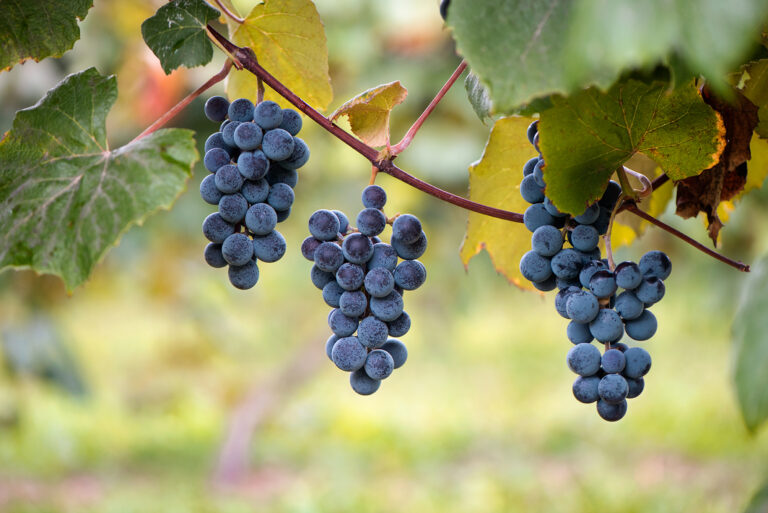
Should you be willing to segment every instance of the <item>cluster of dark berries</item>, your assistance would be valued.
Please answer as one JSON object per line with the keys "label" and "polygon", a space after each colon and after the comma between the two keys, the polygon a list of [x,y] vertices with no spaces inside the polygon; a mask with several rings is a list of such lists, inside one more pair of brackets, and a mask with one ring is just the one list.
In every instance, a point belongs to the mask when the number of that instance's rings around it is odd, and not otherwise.
{"label": "cluster of dark berries", "polygon": [[[311,235],[304,240],[301,247],[302,255],[312,262],[311,279],[314,285],[321,290],[324,301],[333,308],[328,317],[328,322],[333,333],[326,343],[326,352],[337,367],[350,373],[350,382],[354,391],[362,395],[372,394],[379,388],[381,381],[406,362],[407,352],[405,345],[394,337],[401,337],[409,331],[412,320],[404,310],[403,294],[421,286],[426,281],[426,268],[417,260],[427,249],[427,239],[419,219],[412,215],[404,214],[388,220],[382,210],[386,202],[386,193],[380,186],[370,185],[362,193],[363,209],[356,218],[357,228],[350,226],[348,219],[341,211],[319,210],[311,215],[308,224]],[[382,242],[379,237],[388,223],[392,225],[391,243]]]}
{"label": "cluster of dark berries", "polygon": [[[597,402],[597,412],[604,420],[613,421],[621,419],[627,411],[626,399],[637,397],[644,389],[644,375],[651,369],[651,357],[645,349],[620,343],[624,334],[637,341],[649,340],[655,333],[657,328],[656,317],[647,309],[662,298],[665,292],[664,280],[671,274],[671,261],[662,251],[647,252],[638,263],[626,261],[611,269],[598,248],[599,237],[608,231],[612,212],[622,193],[619,183],[611,181],[600,200],[587,208],[581,215],[573,217],[559,211],[546,195],[546,185],[543,178],[544,161],[541,154],[525,163],[520,190],[524,199],[532,204],[524,213],[524,224],[532,233],[532,249],[521,258],[520,271],[538,289],[544,291],[560,289],[555,298],[555,308],[561,316],[571,320],[567,328],[567,337],[574,345],[568,353],[567,362],[570,369],[579,376],[573,384],[573,393],[577,400],[586,403]],[[538,127],[535,121],[528,129],[528,139],[538,151]],[[605,345],[604,353],[590,343],[594,340]]]}
{"label": "cluster of dark berries", "polygon": [[282,109],[273,101],[264,101],[254,106],[250,100],[242,98],[230,103],[220,95],[208,99],[205,105],[205,114],[210,120],[222,123],[219,131],[211,135],[205,143],[204,166],[212,173],[204,178],[200,185],[200,194],[205,202],[218,206],[218,211],[209,215],[203,222],[203,233],[210,242],[205,248],[204,257],[208,264],[216,268],[229,266],[228,273],[231,284],[239,289],[249,289],[257,283],[259,276],[257,261],[274,262],[280,259],[286,251],[286,241],[280,232],[275,229],[276,225],[288,218],[294,199],[294,188],[298,180],[297,170],[308,161],[310,153],[307,144],[296,136],[302,127],[302,118],[293,109]]}

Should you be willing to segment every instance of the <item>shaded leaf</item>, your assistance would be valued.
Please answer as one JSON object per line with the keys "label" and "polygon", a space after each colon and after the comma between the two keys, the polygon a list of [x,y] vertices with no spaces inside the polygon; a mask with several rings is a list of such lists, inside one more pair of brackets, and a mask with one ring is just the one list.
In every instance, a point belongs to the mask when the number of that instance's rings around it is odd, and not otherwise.
{"label": "shaded leaf", "polygon": [[330,116],[331,122],[342,116],[348,117],[352,131],[362,140],[372,146],[383,146],[389,143],[389,127],[390,113],[393,108],[404,101],[407,95],[407,90],[398,81],[377,86],[358,95],[345,103]]}
{"label": "shaded leaf", "polygon": [[748,429],[753,432],[768,419],[768,373],[765,366],[768,361],[768,318],[765,314],[768,309],[768,257],[763,257],[747,276],[741,301],[732,323],[733,357],[733,375],[737,396],[743,419]]}
{"label": "shaded leaf", "polygon": [[9,68],[30,58],[37,60],[52,56],[59,57],[71,48],[80,37],[78,21],[84,19],[94,0],[37,0],[33,1],[5,0],[0,3],[1,10],[0,23],[0,70]]}
{"label": "shaded leaf", "polygon": [[168,208],[182,191],[197,155],[191,130],[163,129],[112,151],[107,144],[105,122],[108,111],[116,100],[117,90],[115,77],[104,77],[92,68],[67,77],[34,106],[18,112],[12,126],[0,146],[0,268],[11,266],[59,275],[69,290],[85,281],[96,264],[126,229],[161,207]]}
{"label": "shaded leaf", "polygon": [[491,115],[493,108],[492,102],[487,88],[483,85],[475,74],[470,72],[465,79],[464,86],[467,93],[468,99],[476,114],[484,124],[491,119]]}
{"label": "shaded leaf", "polygon": [[[333,97],[328,69],[328,53],[324,28],[313,2],[309,0],[265,0],[263,4],[256,5],[244,21],[231,36],[236,45],[250,47],[256,54],[259,64],[295,93],[319,111],[326,109]],[[230,73],[227,89],[228,96],[233,99],[242,97],[256,99],[257,78],[246,70],[234,71]],[[267,87],[265,98],[275,101],[285,108],[291,105]]]}
{"label": "shaded leaf", "polygon": [[760,121],[755,131],[763,138],[768,138],[768,59],[763,59],[750,63],[742,68],[742,72],[736,75],[735,85],[742,94],[754,104],[758,106],[758,116]]}
{"label": "shaded leaf", "polygon": [[608,92],[601,92],[593,88],[568,97],[553,97],[553,108],[542,112],[539,127],[541,149],[545,158],[544,179],[547,184],[547,195],[560,210],[578,215],[590,204],[600,198],[610,177],[616,169],[636,153],[642,153],[656,161],[670,178],[677,180],[696,175],[717,162],[725,144],[722,122],[716,112],[704,103],[693,84],[671,91],[662,83],[648,84],[632,80],[615,84]]}
{"label": "shaded leaf", "polygon": [[717,245],[718,236],[723,224],[717,213],[718,207],[722,201],[728,201],[741,192],[746,182],[747,172],[746,162],[750,156],[749,146],[753,131],[758,122],[758,107],[736,91],[733,101],[724,101],[705,88],[702,93],[704,100],[721,115],[726,131],[726,144],[719,160],[716,164],[699,175],[682,180],[677,183],[676,213],[684,218],[694,217],[703,211],[707,217],[709,236]]}
{"label": "shaded leaf", "polygon": [[207,64],[212,59],[213,53],[212,44],[208,38],[205,29],[208,22],[219,17],[221,13],[202,0],[173,0],[160,8],[154,15],[143,22],[141,28],[143,39],[158,58],[165,73],[169,73],[180,66],[193,67]]}
{"label": "shaded leaf", "polygon": [[[521,213],[529,206],[520,195],[519,187],[525,162],[537,154],[526,138],[526,129],[533,119],[518,117],[500,118],[493,127],[481,159],[469,167],[469,199],[491,206]],[[523,225],[475,213],[470,211],[466,234],[459,254],[466,267],[472,257],[484,249],[489,253],[495,269],[520,288],[533,290],[533,286],[519,272],[519,260],[529,250],[531,234]]]}

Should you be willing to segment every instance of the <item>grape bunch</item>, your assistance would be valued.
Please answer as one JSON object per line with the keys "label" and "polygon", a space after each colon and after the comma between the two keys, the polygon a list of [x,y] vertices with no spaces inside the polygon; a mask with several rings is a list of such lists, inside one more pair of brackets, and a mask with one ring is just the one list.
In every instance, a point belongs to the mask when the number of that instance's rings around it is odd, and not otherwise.
{"label": "grape bunch", "polygon": [[[333,309],[328,316],[328,323],[333,333],[326,342],[326,353],[333,363],[342,370],[350,372],[350,383],[353,390],[362,395],[370,395],[379,389],[382,380],[405,363],[407,356],[406,346],[396,338],[405,335],[410,329],[411,319],[404,310],[403,294],[421,286],[426,281],[426,268],[418,259],[427,249],[427,239],[418,218],[406,213],[388,220],[382,210],[386,202],[386,194],[383,188],[372,185],[365,188],[362,194],[363,209],[356,218],[357,228],[352,227],[344,213],[334,210],[318,210],[311,215],[308,224],[311,235],[304,240],[301,246],[302,255],[314,264],[311,270],[311,281],[322,293],[323,300]],[[379,237],[388,223],[392,225],[391,243],[384,243]]]}
{"label": "grape bunch", "polygon": [[[662,251],[649,251],[637,262],[625,261],[611,268],[608,261],[600,258],[599,239],[609,228],[612,213],[623,191],[618,183],[610,181],[601,199],[588,207],[581,215],[573,217],[558,211],[547,196],[542,170],[545,163],[540,153],[525,164],[520,189],[522,197],[531,204],[524,213],[524,224],[532,233],[532,249],[521,258],[519,271],[541,291],[559,290],[555,297],[555,310],[563,317],[570,320],[566,332],[568,338],[574,345],[567,354],[567,366],[578,375],[572,386],[574,398],[583,403],[597,403],[598,414],[605,420],[616,421],[626,415],[627,400],[636,397],[644,390],[644,376],[651,368],[651,356],[642,347],[630,347],[620,341],[625,333],[633,340],[642,341],[650,339],[657,331],[657,319],[648,308],[663,298],[665,291],[664,280],[671,274],[671,261]],[[535,121],[528,129],[528,139],[538,151],[538,127]],[[605,345],[604,353],[590,343],[594,340]]]}
{"label": "grape bunch", "polygon": [[286,241],[275,226],[289,217],[294,198],[294,188],[298,179],[297,170],[308,161],[310,152],[305,142],[296,136],[302,127],[302,118],[293,109],[281,109],[276,102],[264,101],[255,105],[248,99],[241,98],[230,103],[220,95],[208,98],[204,108],[206,116],[212,121],[221,122],[220,131],[214,133],[206,140],[204,164],[210,174],[201,181],[200,194],[205,202],[218,206],[218,211],[207,216],[202,225],[203,233],[210,242],[204,250],[205,261],[214,268],[228,267],[229,280],[235,288],[244,290],[252,288],[258,282],[259,272],[257,261],[274,262],[280,259],[286,251]]}

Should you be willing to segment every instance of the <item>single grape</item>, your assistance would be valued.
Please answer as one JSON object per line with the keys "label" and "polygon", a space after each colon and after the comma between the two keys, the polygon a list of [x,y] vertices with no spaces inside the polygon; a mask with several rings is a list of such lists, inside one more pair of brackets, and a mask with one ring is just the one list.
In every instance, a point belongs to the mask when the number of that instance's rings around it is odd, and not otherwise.
{"label": "single grape", "polygon": [[365,277],[365,272],[361,266],[353,263],[348,262],[341,265],[336,272],[336,280],[343,289],[348,291],[359,290],[363,284]]}
{"label": "single grape", "polygon": [[300,168],[307,163],[310,157],[310,151],[308,146],[301,138],[295,137],[293,139],[293,149],[290,155],[286,159],[281,161],[280,164],[287,169],[295,170]]}
{"label": "single grape", "polygon": [[594,338],[589,329],[589,325],[587,324],[571,321],[567,327],[566,333],[568,338],[573,344],[590,343]]}
{"label": "single grape", "polygon": [[597,298],[607,298],[611,296],[616,292],[617,288],[616,279],[615,281],[614,273],[608,270],[599,270],[593,274],[589,282],[589,289]]}
{"label": "single grape", "polygon": [[277,223],[277,215],[275,211],[270,205],[263,203],[258,203],[250,207],[245,214],[245,224],[248,229],[256,235],[267,235],[274,229]]}
{"label": "single grape", "polygon": [[362,319],[358,327],[357,335],[360,342],[362,344],[367,348],[374,349],[381,347],[385,344],[388,338],[388,326],[382,321],[373,316],[369,316]]}
{"label": "single grape", "polygon": [[202,227],[204,236],[210,241],[216,243],[223,243],[226,238],[234,233],[234,226],[223,219],[219,213],[215,212],[207,216],[203,222]]}
{"label": "single grape", "polygon": [[579,274],[579,280],[580,284],[584,287],[589,287],[589,283],[593,275],[597,272],[603,270],[607,270],[608,268],[607,264],[600,260],[589,260],[583,267]]}
{"label": "single grape", "polygon": [[334,281],[331,281],[323,287],[322,294],[323,300],[330,306],[334,308],[340,308],[340,299],[342,295],[345,291]]}
{"label": "single grape", "polygon": [[580,215],[573,218],[577,223],[587,225],[594,223],[597,219],[599,215],[599,204],[596,203],[591,205]]}
{"label": "single grape", "polygon": [[368,269],[381,268],[389,270],[390,272],[394,272],[397,265],[397,259],[398,261],[397,253],[391,245],[384,243],[378,243],[373,245],[373,253],[368,263]]}
{"label": "single grape", "polygon": [[217,206],[221,198],[222,194],[215,185],[215,175],[209,174],[200,182],[200,193],[203,200],[207,203]]}
{"label": "single grape", "polygon": [[627,402],[624,400],[616,404],[609,403],[603,400],[599,400],[597,403],[597,410],[600,417],[607,421],[615,422],[623,418],[627,410]]}
{"label": "single grape", "polygon": [[406,346],[399,340],[391,338],[380,348],[389,353],[393,360],[395,370],[400,367],[406,362],[408,354]]}
{"label": "single grape", "polygon": [[263,101],[255,107],[252,117],[253,121],[264,130],[270,130],[279,127],[283,120],[283,111],[278,104],[272,101]]}
{"label": "single grape", "polygon": [[450,0],[441,0],[439,8],[439,11],[441,16],[444,21],[447,21],[447,17],[448,11],[450,4]]}
{"label": "single grape", "polygon": [[215,185],[223,194],[231,194],[239,192],[244,182],[244,179],[236,166],[229,164],[221,167],[215,172]]}
{"label": "single grape", "polygon": [[590,344],[577,344],[570,349],[567,355],[567,362],[569,369],[573,372],[582,376],[591,376],[597,373],[600,368],[601,355],[599,350],[594,346]]}
{"label": "single grape", "polygon": [[234,131],[233,138],[234,143],[242,150],[253,150],[259,147],[262,141],[263,133],[260,127],[256,124],[252,122],[246,122],[238,125]]}
{"label": "single grape", "polygon": [[616,283],[618,287],[629,290],[637,288],[641,283],[643,278],[643,274],[636,263],[630,261],[626,261],[616,265],[615,272]]}
{"label": "single grape", "polygon": [[[340,337],[348,337],[356,331],[358,327],[358,319],[344,315],[339,309],[334,309],[329,316],[329,325],[334,334],[338,335]],[[344,370],[354,370],[352,369],[341,369]],[[359,343],[356,338],[356,342]]]}
{"label": "single grape", "polygon": [[393,321],[399,317],[403,312],[403,301],[401,295],[394,291],[382,298],[372,297],[370,300],[370,308],[372,313],[381,320],[386,322]]}
{"label": "single grape", "polygon": [[250,100],[243,98],[234,100],[229,106],[228,113],[230,120],[235,121],[245,122],[253,120],[254,112],[254,108],[253,104]]}
{"label": "single grape", "polygon": [[595,402],[599,399],[598,388],[600,378],[596,376],[578,376],[574,382],[572,388],[574,397],[579,401],[586,404]]}
{"label": "single grape", "polygon": [[245,151],[241,153],[237,160],[237,169],[243,177],[249,180],[260,180],[266,176],[270,166],[270,162],[264,153],[260,149],[252,152],[248,151]]}
{"label": "single grape", "polygon": [[533,232],[531,240],[532,250],[544,257],[551,257],[558,253],[562,248],[564,241],[561,232],[553,226],[549,225],[545,225],[538,228]]}
{"label": "single grape", "polygon": [[635,340],[642,341],[650,339],[655,333],[657,329],[657,321],[653,313],[645,309],[640,316],[633,320],[626,321],[626,334]]}
{"label": "single grape", "polygon": [[532,250],[524,254],[520,261],[519,270],[525,278],[533,282],[541,282],[550,277],[552,273],[551,268],[550,259],[543,256]]}
{"label": "single grape", "polygon": [[285,253],[287,249],[286,241],[280,232],[274,230],[263,236],[255,236],[253,240],[254,255],[261,261],[269,263],[278,261]]}
{"label": "single grape", "polygon": [[[596,248],[593,250],[588,252],[584,252],[576,250],[582,257],[584,263],[587,263],[593,260],[601,260],[600,248]],[[607,269],[607,262],[606,267]]]}
{"label": "single grape", "polygon": [[559,315],[567,319],[571,319],[570,318],[567,313],[566,304],[567,306],[567,300],[573,293],[580,292],[582,288],[575,286],[569,286],[563,288],[556,294],[555,299],[555,308]]}
{"label": "single grape", "polygon": [[553,290],[557,287],[557,279],[553,274],[545,280],[537,282],[532,282],[532,283],[536,289],[545,292]]}
{"label": "single grape", "polygon": [[555,219],[546,209],[543,204],[539,203],[530,206],[525,210],[523,218],[524,218],[524,224],[529,231],[533,232],[538,228],[545,225],[552,225],[555,223]]}
{"label": "single grape", "polygon": [[568,295],[566,302],[566,309],[567,317],[577,322],[584,323],[588,323],[592,321],[597,317],[599,310],[599,304],[597,298],[590,292],[579,290]]}
{"label": "single grape", "polygon": [[527,131],[527,137],[530,143],[533,144],[535,135],[538,133],[538,128],[539,120],[535,120],[528,126]]}
{"label": "single grape", "polygon": [[608,374],[616,374],[621,372],[624,368],[626,360],[623,352],[618,349],[608,349],[603,355],[601,361],[601,368]]}
{"label": "single grape", "polygon": [[393,232],[393,236],[399,240],[407,244],[411,244],[417,241],[422,232],[422,225],[418,218],[409,214],[403,214],[394,219],[392,226]]}
{"label": "single grape", "polygon": [[618,374],[608,374],[601,379],[598,388],[598,393],[601,399],[607,403],[612,404],[617,404],[625,400],[628,393],[628,385],[624,377]]}
{"label": "single grape", "polygon": [[590,322],[589,327],[591,334],[600,342],[605,343],[619,340],[623,334],[624,325],[620,317],[613,309],[600,309],[595,318]]}
{"label": "single grape", "polygon": [[357,215],[357,228],[364,236],[375,236],[381,233],[386,226],[387,222],[385,215],[380,210],[372,208],[365,208]]}
{"label": "single grape", "polygon": [[537,157],[533,157],[526,162],[523,168],[523,177],[525,177],[533,173],[534,168],[541,158]]}
{"label": "single grape", "polygon": [[302,119],[299,113],[292,109],[287,108],[282,110],[282,120],[279,127],[285,130],[293,136],[296,136],[300,131],[302,127]]}
{"label": "single grape", "polygon": [[626,363],[623,372],[623,376],[635,379],[642,377],[651,369],[651,358],[649,354],[646,350],[639,347],[633,347],[626,350],[624,353],[626,359]]}
{"label": "single grape", "polygon": [[336,240],[339,231],[340,225],[338,217],[331,210],[318,210],[310,216],[308,224],[310,233],[319,240],[326,241]]}
{"label": "single grape", "polygon": [[220,148],[212,148],[205,153],[204,160],[204,165],[209,172],[214,173],[220,168],[230,163],[230,156],[228,152]]}
{"label": "single grape", "polygon": [[218,206],[221,217],[226,221],[232,223],[238,223],[242,221],[248,209],[248,202],[241,194],[237,193],[238,194],[223,195],[220,200]]}
{"label": "single grape", "polygon": [[204,254],[204,258],[206,262],[209,265],[214,268],[221,268],[226,267],[227,263],[222,254],[222,245],[215,243],[210,243],[205,247]]}
{"label": "single grape", "polygon": [[400,263],[396,268],[394,274],[394,279],[395,283],[405,290],[414,290],[420,287],[426,280],[427,275],[425,266],[417,260],[407,260]]}
{"label": "single grape", "polygon": [[558,289],[562,289],[570,287],[576,287],[580,289],[581,285],[578,279],[566,279],[558,278],[552,275],[556,281],[556,286]]}
{"label": "single grape", "polygon": [[266,179],[270,186],[280,183],[284,183],[293,189],[297,184],[298,180],[298,174],[296,170],[286,169],[280,164],[274,163],[270,165],[269,170],[266,176]]}
{"label": "single grape", "polygon": [[293,189],[284,183],[278,183],[271,186],[267,200],[268,203],[277,211],[286,211],[292,206],[295,197]]}
{"label": "single grape", "polygon": [[606,207],[601,206],[599,212],[597,220],[591,225],[597,229],[600,235],[605,235],[610,224],[610,220],[612,215],[612,211],[605,208]]}
{"label": "single grape", "polygon": [[359,233],[353,233],[346,237],[343,242],[342,245],[343,256],[350,262],[358,264],[363,264],[369,261],[373,255],[374,249],[373,244],[369,238]]}
{"label": "single grape", "polygon": [[370,378],[367,374],[364,369],[359,369],[350,373],[350,384],[353,390],[360,395],[366,396],[374,393],[380,388],[381,381]]}
{"label": "single grape", "polygon": [[551,267],[552,273],[559,278],[568,279],[574,279],[578,278],[584,264],[584,260],[581,254],[573,249],[567,248],[560,251],[551,258]]}
{"label": "single grape", "polygon": [[392,274],[388,270],[381,268],[377,268],[369,271],[365,276],[364,283],[366,291],[373,297],[384,297],[391,293],[394,288],[395,280]]}
{"label": "single grape", "polygon": [[230,265],[228,269],[228,276],[231,284],[238,289],[245,290],[252,288],[258,282],[259,274],[258,266],[255,261],[250,260],[241,266]]}
{"label": "single grape", "polygon": [[369,185],[362,191],[362,203],[365,208],[381,209],[386,205],[387,197],[385,190],[381,187],[377,185]]}
{"label": "single grape", "polygon": [[520,191],[521,195],[526,202],[533,204],[542,203],[545,199],[544,189],[537,183],[533,175],[528,175],[523,178],[520,185]]}
{"label": "single grape", "polygon": [[560,211],[554,205],[549,198],[545,197],[543,202],[544,206],[548,213],[549,213],[555,218],[563,218],[567,217],[567,214]]}
{"label": "single grape", "polygon": [[627,398],[629,399],[634,398],[640,395],[644,389],[644,380],[642,377],[637,379],[627,378],[628,387],[628,391]]}
{"label": "single grape", "polygon": [[672,264],[668,256],[662,251],[655,250],[649,252],[642,256],[638,264],[642,274],[646,277],[655,277],[661,280],[667,279],[671,273]]}
{"label": "single grape", "polygon": [[638,288],[634,291],[637,298],[647,306],[649,306],[661,300],[665,293],[665,286],[662,280],[654,276],[646,276],[643,280]]}
{"label": "single grape", "polygon": [[546,164],[544,160],[540,159],[538,163],[534,167],[533,172],[531,176],[533,177],[536,184],[541,188],[545,188],[545,182],[543,176],[543,170]]}
{"label": "single grape", "polygon": [[250,204],[262,203],[267,199],[269,191],[269,185],[266,180],[262,179],[254,181],[248,180],[244,182],[240,192]]}
{"label": "single grape", "polygon": [[222,137],[226,144],[236,149],[237,145],[234,139],[234,133],[237,128],[242,123],[238,121],[231,121],[221,128]]}
{"label": "single grape", "polygon": [[332,281],[335,279],[333,274],[329,272],[323,271],[315,265],[313,265],[310,275],[312,283],[319,289],[322,290],[327,283]]}
{"label": "single grape", "polygon": [[335,344],[339,339],[338,335],[333,334],[327,339],[325,347],[326,353],[328,357],[332,362],[332,351],[333,347]]}
{"label": "single grape", "polygon": [[391,336],[398,337],[406,334],[410,330],[411,322],[410,316],[404,311],[399,317],[392,321],[387,322],[390,337]]}
{"label": "single grape", "polygon": [[242,233],[234,233],[226,238],[222,245],[222,254],[224,258],[230,265],[239,266],[245,265],[253,257],[253,246],[250,238]]}
{"label": "single grape", "polygon": [[386,351],[379,349],[375,349],[368,354],[364,367],[366,374],[373,379],[378,380],[384,379],[391,375],[394,369],[394,361],[392,356]]}
{"label": "single grape", "polygon": [[315,249],[315,263],[321,270],[332,273],[335,273],[344,262],[344,256],[340,247],[336,244],[332,242],[324,242]]}
{"label": "single grape", "polygon": [[417,259],[423,255],[427,248],[427,238],[423,230],[418,239],[414,242],[409,244],[402,241],[393,235],[391,238],[391,244],[399,257],[405,260],[413,260]]}
{"label": "single grape", "polygon": [[349,222],[347,216],[342,212],[338,210],[333,210],[333,212],[339,220],[340,225],[339,229],[339,233],[344,235],[348,232],[349,226]]}
{"label": "single grape", "polygon": [[[360,317],[364,314],[367,307],[367,299],[364,293],[360,291],[344,291],[339,298],[339,309],[346,315],[350,317]],[[360,334],[360,327],[358,330]]]}
{"label": "single grape", "polygon": [[622,192],[622,189],[620,184],[614,181],[609,181],[605,190],[601,198],[598,203],[602,207],[610,211],[612,211]]}
{"label": "single grape", "polygon": [[571,231],[571,243],[575,249],[586,252],[594,250],[597,246],[599,241],[599,234],[597,229],[589,225],[579,225]]}
{"label": "single grape", "polygon": [[279,128],[275,128],[264,133],[262,144],[262,150],[267,157],[275,161],[282,161],[288,159],[292,155],[294,148],[294,138],[286,131]]}
{"label": "single grape", "polygon": [[204,113],[208,119],[214,122],[220,122],[225,120],[227,116],[229,105],[229,103],[227,99],[221,96],[211,96],[206,102],[204,106]]}
{"label": "single grape", "polygon": [[639,318],[644,310],[644,303],[638,299],[632,291],[624,291],[617,296],[614,308],[623,320],[628,321]]}
{"label": "single grape", "polygon": [[208,137],[205,143],[204,148],[204,152],[208,153],[207,152],[214,148],[218,148],[222,149],[232,156],[235,150],[232,146],[226,143],[221,132],[215,132]]}
{"label": "single grape", "polygon": [[334,345],[331,354],[332,361],[340,369],[346,371],[354,371],[360,369],[364,366],[367,355],[367,351],[360,343],[356,337],[348,336],[341,336]]}

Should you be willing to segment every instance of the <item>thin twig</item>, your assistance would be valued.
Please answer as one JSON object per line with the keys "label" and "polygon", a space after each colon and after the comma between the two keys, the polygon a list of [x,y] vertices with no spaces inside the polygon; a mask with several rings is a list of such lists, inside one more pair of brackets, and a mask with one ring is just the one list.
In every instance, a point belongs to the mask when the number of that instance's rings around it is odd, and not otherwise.
{"label": "thin twig", "polygon": [[441,100],[453,85],[467,67],[466,61],[462,61],[437,94],[419,117],[410,128],[403,138],[396,144],[390,148],[390,155],[395,156],[407,148],[420,128]]}
{"label": "thin twig", "polygon": [[239,24],[243,24],[246,20],[240,17],[239,17],[232,12],[219,0],[214,0],[217,5],[225,14],[227,16],[234,21]]}
{"label": "thin twig", "polygon": [[663,174],[654,179],[651,185],[652,185],[652,189],[655,191],[657,189],[669,180],[669,177],[665,174],[663,172]]}
{"label": "thin twig", "polygon": [[257,104],[264,102],[265,90],[264,84],[261,78],[257,78]]}
{"label": "thin twig", "polygon": [[622,209],[629,211],[641,218],[649,222],[686,242],[701,251],[718,260],[743,272],[750,272],[750,266],[741,262],[738,262],[712,250],[676,229],[659,220],[647,213],[643,211],[633,203],[629,202],[622,205]]}
{"label": "thin twig", "polygon": [[209,25],[207,29],[209,34],[217,40],[217,44],[224,48],[241,62],[244,68],[263,80],[267,85],[327,131],[356,151],[383,172],[437,198],[465,209],[493,217],[523,223],[523,218],[522,214],[492,207],[478,203],[440,189],[409,174],[396,166],[389,159],[381,160],[378,151],[359,140],[332,122],[309,105],[258,64],[251,48],[241,48],[233,44]]}
{"label": "thin twig", "polygon": [[639,172],[633,170],[625,166],[621,166],[624,172],[633,176],[638,179],[643,187],[643,189],[639,191],[636,191],[640,197],[645,197],[653,192],[653,185],[646,175]]}
{"label": "thin twig", "polygon": [[208,89],[225,78],[228,74],[232,66],[232,61],[227,60],[221,71],[212,77],[202,85],[183,99],[132,140],[134,141],[138,140],[152,133],[165,125],[190,103]]}

